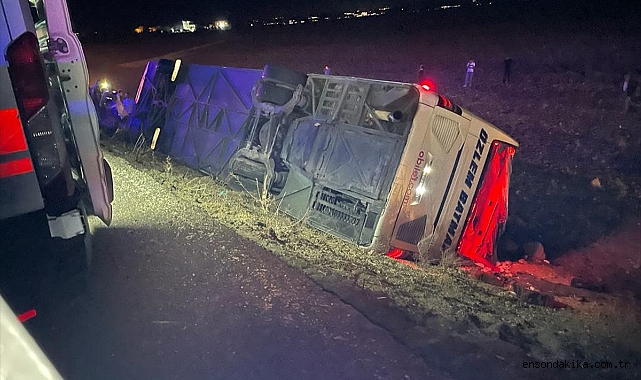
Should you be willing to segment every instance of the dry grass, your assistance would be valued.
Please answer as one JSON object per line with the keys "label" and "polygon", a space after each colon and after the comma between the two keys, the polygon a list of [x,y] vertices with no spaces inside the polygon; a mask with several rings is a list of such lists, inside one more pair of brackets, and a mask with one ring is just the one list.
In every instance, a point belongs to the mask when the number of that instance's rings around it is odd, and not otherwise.
{"label": "dry grass", "polygon": [[452,250],[447,250],[446,253],[445,251],[439,261],[439,265],[446,268],[459,268],[461,264],[461,258],[458,253]]}
{"label": "dry grass", "polygon": [[[294,220],[276,211],[275,199],[257,187],[255,192],[231,190],[217,181],[167,159],[158,161],[151,153],[137,157],[129,147],[117,144],[108,146],[108,150],[125,158],[137,168],[150,174],[180,198],[196,203],[220,223],[229,227],[272,252],[290,265],[300,269],[321,284],[328,278],[340,278],[368,291],[385,295],[419,325],[436,314],[455,326],[461,324],[473,334],[496,337],[498,326],[504,324],[518,330],[531,341],[526,349],[538,358],[592,358],[596,359],[629,357],[635,348],[626,343],[612,344],[612,336],[630,335],[631,326],[623,333],[620,326],[609,326],[605,318],[597,313],[579,315],[563,310],[557,310],[520,304],[513,293],[475,281],[457,269],[458,258],[455,254],[445,256],[440,265],[428,265],[417,270],[380,255],[357,247],[306,225],[303,220]],[[568,331],[561,336],[550,336],[544,331]],[[470,317],[478,321],[475,326],[469,327]]]}

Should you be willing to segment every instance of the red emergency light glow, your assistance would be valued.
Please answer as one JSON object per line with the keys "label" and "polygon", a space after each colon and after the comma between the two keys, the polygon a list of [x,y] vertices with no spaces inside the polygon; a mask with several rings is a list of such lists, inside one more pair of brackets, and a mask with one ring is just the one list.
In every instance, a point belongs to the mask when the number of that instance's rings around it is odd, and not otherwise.
{"label": "red emergency light glow", "polygon": [[424,90],[429,91],[435,91],[435,86],[433,82],[429,80],[422,80],[419,84]]}
{"label": "red emergency light glow", "polygon": [[479,188],[465,225],[457,250],[462,255],[469,258],[473,261],[498,272],[498,268],[494,265],[497,239],[504,228],[507,220],[508,208],[509,178],[510,178],[512,158],[515,151],[514,147],[502,142],[494,141],[491,147],[488,162],[484,171]]}
{"label": "red emergency light glow", "polygon": [[391,258],[398,259],[403,257],[404,255],[404,251],[398,248],[393,248],[389,250],[386,255]]}

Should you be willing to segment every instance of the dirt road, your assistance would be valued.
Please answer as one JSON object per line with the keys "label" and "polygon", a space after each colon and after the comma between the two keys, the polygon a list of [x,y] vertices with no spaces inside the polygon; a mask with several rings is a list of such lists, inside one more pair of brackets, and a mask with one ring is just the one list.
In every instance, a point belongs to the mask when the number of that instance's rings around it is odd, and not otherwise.
{"label": "dirt road", "polygon": [[113,225],[108,228],[95,224],[93,272],[87,290],[72,301],[63,303],[56,299],[49,303],[36,302],[39,315],[28,323],[29,328],[66,379],[413,379],[449,379],[447,374],[427,368],[426,363],[354,309],[322,289],[298,271],[292,269],[271,254],[214,222],[200,210],[168,193],[163,187],[119,158],[108,156],[114,172],[116,194]]}

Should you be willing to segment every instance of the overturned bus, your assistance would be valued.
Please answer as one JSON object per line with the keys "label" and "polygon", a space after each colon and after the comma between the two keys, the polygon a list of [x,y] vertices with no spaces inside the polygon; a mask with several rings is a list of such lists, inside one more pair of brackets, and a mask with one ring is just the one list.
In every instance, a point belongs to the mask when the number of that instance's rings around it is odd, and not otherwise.
{"label": "overturned bus", "polygon": [[221,179],[233,186],[255,189],[257,182],[276,197],[279,208],[295,218],[305,218],[310,225],[359,245],[395,257],[418,253],[424,258],[437,259],[447,252],[456,252],[480,264],[493,267],[497,240],[507,220],[509,178],[512,158],[518,143],[505,133],[442,96],[421,85],[351,77],[312,74],[304,75],[281,67],[268,65],[259,70],[181,64],[180,60],[162,60],[149,62],[139,85],[135,110],[128,125],[129,133],[141,134],[157,149],[196,169]]}

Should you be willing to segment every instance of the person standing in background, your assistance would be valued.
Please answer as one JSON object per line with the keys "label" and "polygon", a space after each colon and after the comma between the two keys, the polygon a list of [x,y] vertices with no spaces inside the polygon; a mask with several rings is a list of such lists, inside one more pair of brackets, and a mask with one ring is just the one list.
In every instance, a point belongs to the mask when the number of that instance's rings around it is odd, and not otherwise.
{"label": "person standing in background", "polygon": [[475,63],[474,61],[470,59],[467,64],[466,67],[466,73],[464,87],[471,87],[472,85],[472,80],[474,72],[475,67]]}
{"label": "person standing in background", "polygon": [[623,89],[625,96],[624,110],[624,114],[626,114],[632,109],[637,109],[641,107],[641,81],[641,77],[639,74],[639,70],[637,70],[637,75],[633,75],[627,74],[624,77]]}
{"label": "person standing in background", "polygon": [[116,94],[115,95],[114,102],[114,106],[120,119],[123,120],[129,116],[129,114],[125,108],[123,101],[125,94],[123,90],[118,90]]}
{"label": "person standing in background", "polygon": [[324,68],[324,75],[330,75],[331,71],[330,67],[328,66],[330,65],[325,65]]}
{"label": "person standing in background", "polygon": [[425,69],[423,64],[421,64],[418,71],[417,78],[417,83],[420,84],[422,83],[425,78]]}
{"label": "person standing in background", "polygon": [[624,80],[622,88],[623,92],[627,94],[627,91],[629,86],[630,76],[629,74],[625,74],[624,76]]}
{"label": "person standing in background", "polygon": [[129,97],[129,93],[125,91],[123,96],[121,99],[124,109],[127,114],[127,116],[130,116],[133,112],[135,104],[134,99],[133,99]]}
{"label": "person standing in background", "polygon": [[509,84],[511,79],[511,75],[513,60],[508,56],[504,61],[504,70],[503,83],[505,84]]}

